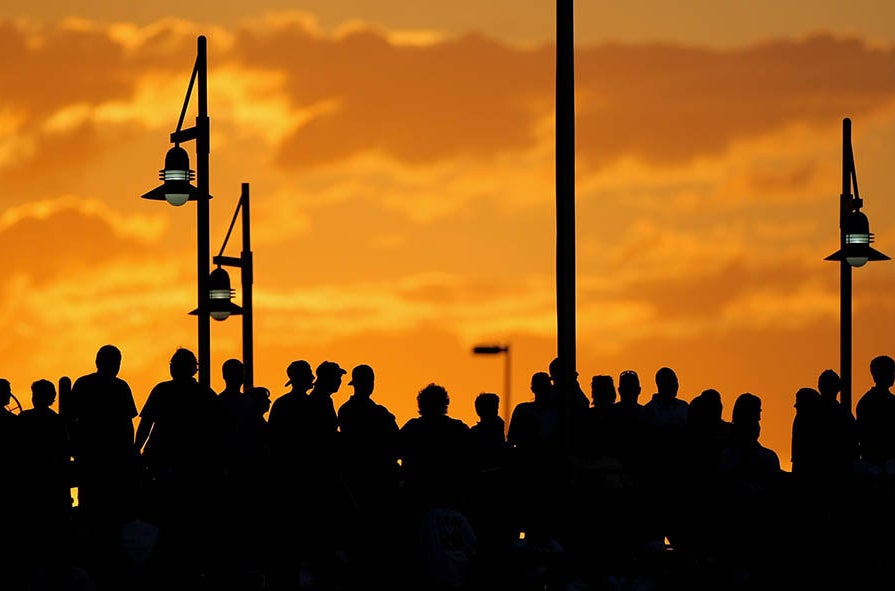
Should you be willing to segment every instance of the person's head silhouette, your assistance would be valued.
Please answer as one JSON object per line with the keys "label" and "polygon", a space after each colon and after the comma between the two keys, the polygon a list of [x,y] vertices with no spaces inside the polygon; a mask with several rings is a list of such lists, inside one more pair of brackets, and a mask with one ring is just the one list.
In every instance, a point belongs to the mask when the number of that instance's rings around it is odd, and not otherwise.
{"label": "person's head silhouette", "polygon": [[198,371],[198,362],[194,353],[186,348],[178,348],[172,356],[170,362],[170,374],[172,378],[176,380],[189,379],[193,377]]}
{"label": "person's head silhouette", "polygon": [[841,389],[841,379],[838,373],[832,369],[826,369],[818,376],[817,391],[825,398],[835,400]]}
{"label": "person's head silhouette", "polygon": [[615,403],[617,395],[613,378],[610,375],[600,374],[592,376],[591,385],[593,406],[598,407],[606,407]]}
{"label": "person's head silhouette", "polygon": [[329,361],[323,361],[318,366],[316,372],[316,381],[314,385],[315,392],[322,393],[330,395],[338,391],[342,383],[342,376],[347,372],[335,362]]}
{"label": "person's head silhouette", "polygon": [[430,383],[419,392],[417,396],[418,412],[422,416],[446,415],[449,403],[449,395],[444,387],[434,383]]}
{"label": "person's head silhouette", "polygon": [[700,393],[691,403],[691,411],[695,414],[707,421],[715,422],[720,421],[722,417],[723,407],[722,399],[719,391],[713,388],[709,388]]}
{"label": "person's head silhouette", "polygon": [[32,395],[32,404],[35,409],[40,408],[49,408],[54,402],[56,398],[56,390],[55,385],[50,381],[43,378],[32,383],[31,387]]}
{"label": "person's head silhouette", "polygon": [[636,403],[641,392],[641,386],[638,374],[632,370],[625,370],[620,373],[618,381],[618,394],[621,402]]}
{"label": "person's head silhouette", "polygon": [[484,392],[477,395],[474,401],[475,410],[479,418],[482,419],[494,418],[498,416],[499,410],[499,404],[500,400],[498,394],[489,392]]}
{"label": "person's head silhouette", "polygon": [[550,400],[554,391],[554,387],[550,375],[546,372],[536,372],[532,375],[530,388],[534,395],[536,402],[546,402]]}
{"label": "person's head silhouette", "polygon": [[95,363],[98,373],[107,376],[116,376],[120,370],[122,358],[121,352],[116,346],[109,344],[101,346],[96,355]]}
{"label": "person's head silhouette", "polygon": [[887,355],[881,355],[872,359],[870,363],[870,372],[876,386],[880,388],[887,389],[891,388],[895,382],[895,359]]}
{"label": "person's head silhouette", "polygon": [[222,375],[227,389],[239,390],[245,382],[245,366],[239,359],[231,358],[225,361],[222,366]]}
{"label": "person's head silhouette", "polygon": [[751,441],[757,441],[760,434],[761,400],[758,396],[748,392],[739,395],[735,401],[732,413],[732,421],[736,437],[742,440]]}
{"label": "person's head silhouette", "polygon": [[254,410],[257,415],[261,417],[270,410],[271,405],[270,394],[270,390],[267,388],[259,386],[249,388],[245,393],[252,409]]}
{"label": "person's head silhouette", "polygon": [[354,367],[352,371],[352,376],[348,384],[353,387],[355,396],[364,397],[368,397],[373,393],[375,382],[375,375],[373,369],[368,365],[362,364]]}
{"label": "person's head silhouette", "polygon": [[674,370],[668,367],[661,367],[656,373],[655,380],[657,388],[657,393],[664,399],[669,400],[674,398],[678,395],[679,385],[678,378]]}
{"label": "person's head silhouette", "polygon": [[289,364],[286,370],[288,379],[284,386],[291,386],[293,390],[306,392],[313,386],[315,377],[309,362],[305,360],[295,360]]}

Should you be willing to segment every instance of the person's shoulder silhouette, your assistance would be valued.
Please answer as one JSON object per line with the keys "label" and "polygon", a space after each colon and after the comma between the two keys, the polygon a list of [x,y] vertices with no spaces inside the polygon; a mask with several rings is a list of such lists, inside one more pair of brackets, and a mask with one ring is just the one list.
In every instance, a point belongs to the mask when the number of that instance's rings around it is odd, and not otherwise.
{"label": "person's shoulder silhouette", "polygon": [[122,360],[122,353],[115,345],[105,344],[98,349],[95,359],[95,372],[78,377],[73,383],[67,400],[65,413],[76,444],[76,451],[87,454],[111,455],[116,453],[130,455],[134,439],[133,420],[138,414],[133,394],[128,383],[119,376]]}

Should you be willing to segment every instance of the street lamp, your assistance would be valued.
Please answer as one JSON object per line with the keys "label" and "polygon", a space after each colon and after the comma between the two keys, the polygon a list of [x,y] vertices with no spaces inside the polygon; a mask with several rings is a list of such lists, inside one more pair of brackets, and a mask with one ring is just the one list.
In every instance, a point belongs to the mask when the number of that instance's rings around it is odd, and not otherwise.
{"label": "street lamp", "polygon": [[[222,321],[233,315],[242,315],[242,322],[243,361],[245,374],[244,386],[246,390],[253,387],[253,300],[252,295],[253,273],[253,255],[251,249],[250,196],[249,183],[242,183],[240,196],[232,219],[219,253],[211,261],[218,266],[209,275],[209,310],[211,318]],[[242,249],[239,257],[224,256],[224,252],[237,219],[241,213]],[[243,307],[231,302],[234,292],[231,288],[229,273],[223,267],[240,268]],[[189,314],[197,314],[199,310],[194,310]]]}
{"label": "street lamp", "polygon": [[854,156],[851,141],[851,120],[846,117],[843,121],[842,161],[842,191],[840,197],[840,249],[824,259],[840,262],[840,353],[841,403],[851,412],[852,360],[852,267],[861,267],[869,261],[889,260],[891,258],[869,246],[875,238],[869,230],[869,222],[866,215],[860,211],[864,201],[859,197]]}
{"label": "street lamp", "polygon": [[[209,296],[210,278],[208,273],[210,252],[209,247],[209,175],[210,129],[207,105],[207,44],[205,36],[199,36],[197,42],[197,54],[176,130],[170,134],[170,140],[174,145],[167,153],[164,167],[159,173],[162,185],[144,194],[142,198],[153,200],[164,200],[177,207],[189,201],[195,201],[197,205],[197,269],[198,365],[198,381],[209,388],[211,382],[210,361],[210,305]],[[187,129],[182,128],[194,85],[198,92],[198,110],[195,126]],[[180,144],[191,140],[195,141],[196,153],[196,172],[190,170],[189,157]],[[195,187],[189,182],[195,178]]]}
{"label": "street lamp", "polygon": [[512,404],[510,385],[511,381],[511,373],[510,345],[478,345],[473,348],[472,353],[478,355],[492,355],[505,354],[504,377],[504,394],[505,398],[504,409],[504,413],[505,429],[508,429]]}

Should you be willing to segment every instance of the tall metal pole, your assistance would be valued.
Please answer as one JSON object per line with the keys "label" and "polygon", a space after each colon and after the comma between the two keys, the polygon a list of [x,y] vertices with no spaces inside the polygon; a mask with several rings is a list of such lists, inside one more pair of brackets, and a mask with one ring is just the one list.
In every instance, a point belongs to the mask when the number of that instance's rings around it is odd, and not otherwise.
{"label": "tall metal pole", "polygon": [[575,216],[575,132],[573,0],[557,0],[556,35],[556,149],[556,278],[557,300],[557,352],[564,376],[572,375],[576,365]]}
{"label": "tall metal pole", "polygon": [[556,122],[555,126],[556,160],[556,232],[557,356],[559,361],[562,422],[562,441],[567,450],[570,443],[569,419],[573,376],[576,370],[576,296],[575,285],[576,275],[575,252],[575,137],[573,0],[557,0],[556,29]]}
{"label": "tall metal pole", "polygon": [[196,140],[197,161],[196,166],[197,190],[197,262],[198,272],[197,276],[198,324],[198,379],[201,384],[210,387],[211,381],[210,313],[209,306],[209,268],[210,252],[209,177],[210,125],[207,107],[207,46],[205,36],[199,36],[197,53],[198,113],[196,120],[197,135]]}
{"label": "tall metal pole", "polygon": [[[851,412],[852,408],[852,268],[843,253],[840,263],[840,357],[841,401],[842,405]],[[846,237],[847,233],[846,222],[853,208],[853,197],[851,191],[852,174],[854,167],[854,158],[851,143],[851,121],[846,117],[843,121],[842,150],[842,192],[840,198],[840,252],[845,253],[847,246]]]}
{"label": "tall metal pole", "polygon": [[253,257],[251,247],[250,195],[248,183],[242,183],[241,203],[242,207],[242,236],[241,269],[241,279],[243,307],[242,324],[243,336],[243,360],[245,371],[245,388],[253,388],[253,306],[252,295],[253,273]]}

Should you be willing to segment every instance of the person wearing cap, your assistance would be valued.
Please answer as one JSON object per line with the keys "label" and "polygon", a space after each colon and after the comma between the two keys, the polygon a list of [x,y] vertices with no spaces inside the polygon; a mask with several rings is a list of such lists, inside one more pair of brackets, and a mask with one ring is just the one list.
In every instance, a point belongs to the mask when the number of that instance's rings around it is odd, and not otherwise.
{"label": "person wearing cap", "polygon": [[[390,482],[397,477],[397,462],[396,441],[398,427],[395,416],[384,406],[372,400],[375,378],[373,369],[368,365],[362,364],[354,367],[348,385],[353,387],[354,392],[345,403],[340,406],[337,414],[342,441],[346,465],[353,476],[364,479],[365,484],[382,483],[384,478]],[[365,503],[365,499],[356,499],[361,503]]]}
{"label": "person wearing cap", "polygon": [[278,587],[286,584],[280,580],[291,580],[298,576],[295,572],[296,556],[302,554],[307,543],[303,535],[303,518],[307,483],[303,477],[303,462],[310,449],[306,435],[308,391],[312,388],[315,378],[311,365],[307,360],[293,360],[285,370],[288,377],[285,386],[291,389],[273,401],[268,414],[268,433],[271,458],[273,496],[269,529],[275,539],[270,545],[275,551],[272,557],[272,576]]}
{"label": "person wearing cap", "polygon": [[316,367],[316,380],[304,406],[304,417],[302,424],[305,452],[301,457],[298,479],[303,481],[301,534],[305,540],[303,551],[312,575],[320,584],[322,588],[336,588],[340,576],[339,557],[344,551],[344,541],[342,534],[349,525],[343,519],[339,509],[348,505],[351,501],[343,482],[340,467],[341,460],[338,418],[332,398],[342,385],[342,376],[347,373],[337,362],[324,361]]}
{"label": "person wearing cap", "polygon": [[371,584],[374,588],[389,585],[384,566],[395,561],[389,555],[395,546],[394,533],[397,507],[396,502],[398,487],[397,441],[398,427],[395,416],[384,406],[371,400],[375,384],[375,375],[372,366],[362,364],[354,367],[348,385],[353,388],[353,394],[337,410],[342,448],[342,462],[345,481],[355,504],[341,510],[352,515],[348,520],[351,546],[356,552],[349,551],[349,561],[355,565],[362,580],[378,581],[381,585]]}
{"label": "person wearing cap", "polygon": [[268,422],[273,445],[278,448],[296,445],[295,439],[300,433],[299,425],[301,413],[302,403],[307,400],[308,394],[314,383],[314,375],[310,363],[305,360],[295,360],[289,364],[286,370],[288,379],[284,386],[291,387],[289,391],[274,400],[269,412]]}

